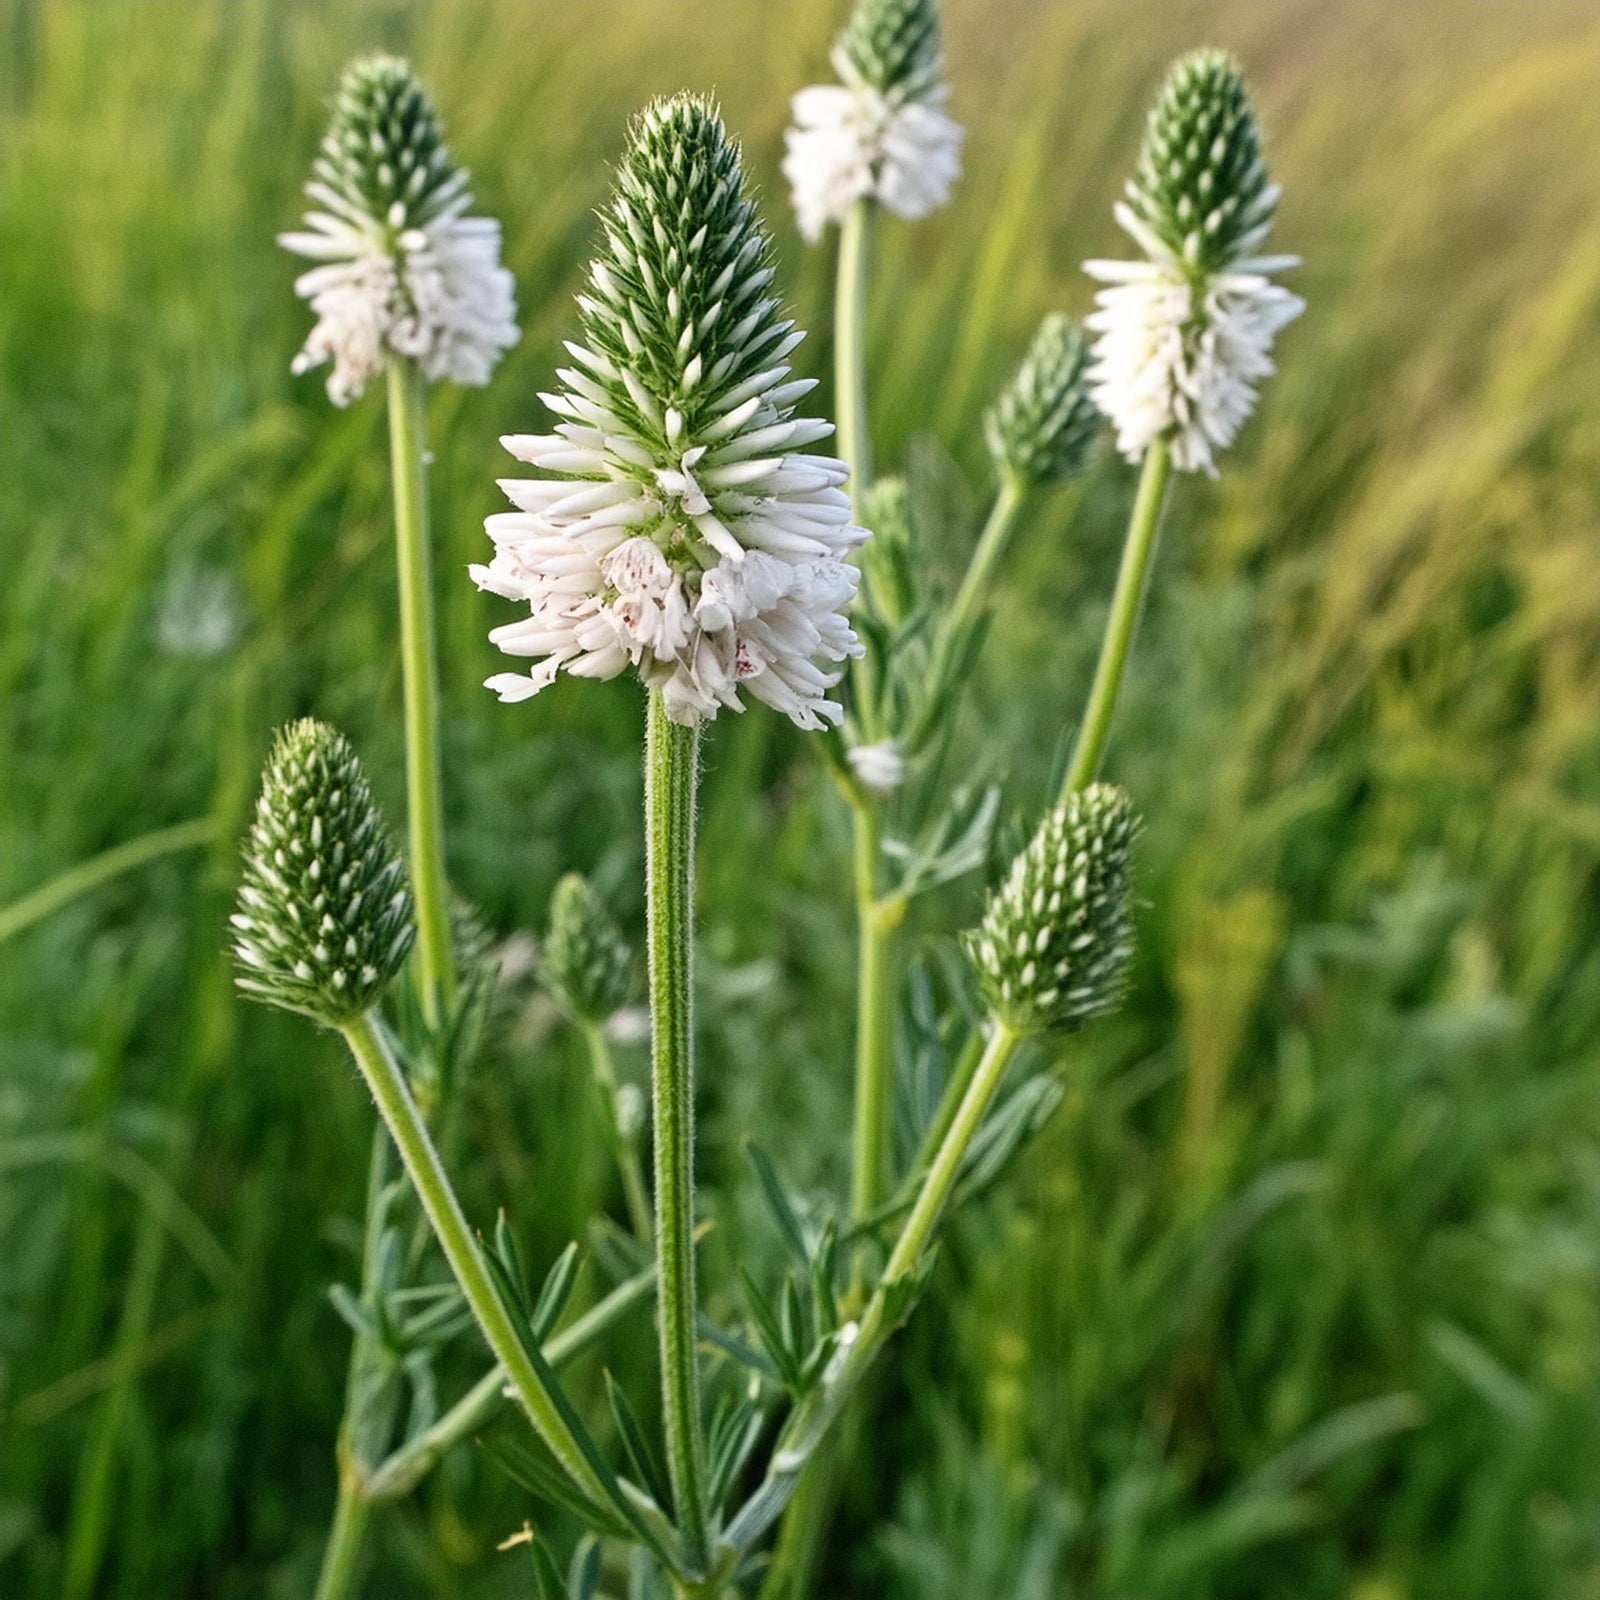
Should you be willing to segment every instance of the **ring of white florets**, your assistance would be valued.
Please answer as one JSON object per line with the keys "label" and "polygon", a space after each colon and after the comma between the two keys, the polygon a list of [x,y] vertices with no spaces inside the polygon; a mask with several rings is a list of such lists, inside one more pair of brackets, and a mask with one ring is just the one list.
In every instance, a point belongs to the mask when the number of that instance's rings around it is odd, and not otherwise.
{"label": "ring of white florets", "polygon": [[810,730],[841,721],[842,711],[825,697],[842,674],[837,664],[862,650],[846,618],[859,578],[847,557],[867,536],[852,520],[843,463],[802,449],[833,431],[830,423],[787,415],[810,381],[786,382],[788,367],[776,365],[721,398],[697,442],[690,444],[675,410],[664,421],[677,457],[662,467],[609,405],[605,383],[624,381],[610,361],[579,345],[567,346],[598,380],[575,370],[561,372],[569,392],[543,398],[563,420],[553,434],[506,437],[502,442],[516,458],[567,477],[501,480],[517,510],[486,519],[497,552],[490,564],[470,569],[480,588],[529,604],[529,617],[493,630],[490,637],[508,655],[541,658],[529,672],[497,674],[487,684],[507,702],[531,697],[564,671],[577,676],[611,678],[630,666],[662,694],[669,717],[689,724],[741,706],[742,688]]}
{"label": "ring of white florets", "polygon": [[322,182],[311,182],[305,192],[323,208],[306,213],[307,231],[280,235],[279,243],[296,254],[322,262],[296,279],[296,290],[318,318],[291,367],[298,374],[331,361],[327,392],[335,404],[346,405],[382,373],[389,354],[416,359],[426,377],[471,386],[485,385],[502,352],[518,340],[513,278],[500,263],[500,227],[493,218],[465,216],[472,199],[459,172],[443,190],[444,203],[422,223],[408,223],[405,203],[398,201],[379,219]]}
{"label": "ring of white florets", "polygon": [[786,153],[782,163],[802,236],[815,243],[829,222],[841,222],[855,201],[869,196],[903,219],[918,220],[945,204],[961,169],[962,129],[943,109],[948,89],[936,84],[914,99],[887,95],[867,83],[807,86],[792,97],[793,124],[786,133]]}
{"label": "ring of white florets", "polygon": [[1242,240],[1239,255],[1220,270],[1201,274],[1176,254],[1124,204],[1117,205],[1116,219],[1148,253],[1145,261],[1088,260],[1083,270],[1108,286],[1095,295],[1098,308],[1085,322],[1096,335],[1088,377],[1091,398],[1115,426],[1118,450],[1136,461],[1157,438],[1167,438],[1175,467],[1216,476],[1215,456],[1231,444],[1255,407],[1258,384],[1275,370],[1270,354],[1277,333],[1304,310],[1304,300],[1272,281],[1269,274],[1299,265],[1294,256],[1248,256],[1265,236],[1265,224]]}

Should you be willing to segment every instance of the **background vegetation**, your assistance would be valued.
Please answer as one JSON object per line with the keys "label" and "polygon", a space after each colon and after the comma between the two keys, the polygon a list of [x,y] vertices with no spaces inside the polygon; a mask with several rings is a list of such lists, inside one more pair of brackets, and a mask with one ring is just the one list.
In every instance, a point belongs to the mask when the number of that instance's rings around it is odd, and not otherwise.
{"label": "background vegetation", "polygon": [[[1284,197],[1276,243],[1303,254],[1308,315],[1281,340],[1282,371],[1220,485],[1180,484],[1111,767],[1149,817],[1138,985],[1128,1013],[1070,1048],[1070,1097],[1007,1188],[955,1228],[928,1304],[900,1345],[876,1452],[847,1482],[827,1593],[941,1600],[1575,1600],[1596,1595],[1600,779],[1596,463],[1600,432],[1600,27],[1586,4],[949,0],[948,55],[969,169],[954,206],[921,228],[887,227],[871,344],[879,454],[911,471],[944,570],[955,570],[987,491],[977,416],[1046,308],[1087,309],[1078,261],[1115,245],[1109,211],[1165,60],[1200,41],[1233,47],[1248,64]],[[828,266],[793,233],[775,170],[789,91],[820,75],[837,9],[802,3],[295,5],[10,0],[0,24],[0,907],[110,846],[198,817],[208,843],[166,854],[0,939],[0,1588],[7,1596],[303,1595],[328,1517],[346,1335],[323,1290],[353,1269],[371,1107],[335,1041],[235,1001],[220,946],[244,815],[272,727],[312,709],[352,735],[398,816],[402,750],[381,403],[338,413],[287,365],[308,324],[280,250],[340,64],[378,43],[413,53],[506,240],[527,332],[487,392],[440,391],[434,409],[452,872],[501,937],[537,927],[559,870],[589,869],[637,926],[639,694],[565,681],[531,706],[502,708],[482,689],[498,607],[466,581],[504,463],[494,436],[534,425],[626,114],[658,90],[714,87],[766,191],[811,368],[824,365]],[[811,749],[760,709],[714,729],[702,832],[704,1171],[716,1282],[731,1251],[767,1251],[739,1147],[753,1129],[803,1185],[843,1181],[849,974],[845,820]],[[1033,814],[1085,687],[1132,475],[1106,457],[1081,488],[1038,502],[1009,572],[961,755],[1002,775],[1011,813]],[[481,1216],[503,1199],[541,1261],[577,1232],[610,1183],[579,1054],[524,983],[473,1086],[466,1185]],[[493,1546],[533,1508],[470,1449],[382,1524],[382,1595],[526,1595],[528,1567]],[[609,1353],[627,1384],[651,1383],[643,1319]],[[941,926],[972,918],[976,880],[950,889]]]}

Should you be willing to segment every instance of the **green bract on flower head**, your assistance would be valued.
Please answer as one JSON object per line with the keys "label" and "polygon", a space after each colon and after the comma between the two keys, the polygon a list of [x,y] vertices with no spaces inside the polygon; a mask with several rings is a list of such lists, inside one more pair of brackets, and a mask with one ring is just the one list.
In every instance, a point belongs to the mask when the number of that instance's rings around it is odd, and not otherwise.
{"label": "green bract on flower head", "polygon": [[558,882],[550,904],[548,934],[539,951],[539,976],[545,988],[574,1019],[593,1023],[603,1021],[627,1001],[631,986],[631,962],[629,949],[600,897],[583,876],[572,872]]}
{"label": "green bract on flower head", "polygon": [[1251,255],[1266,236],[1280,194],[1270,183],[1260,150],[1255,120],[1239,64],[1225,53],[1206,48],[1180,59],[1171,69],[1158,102],[1150,113],[1136,177],[1127,186],[1127,201],[1133,213],[1175,256],[1200,273],[1218,272],[1241,257]]}
{"label": "green bract on flower head", "polygon": [[451,162],[431,101],[408,63],[394,56],[377,55],[354,62],[345,72],[335,100],[331,120],[313,168],[314,177],[363,215],[398,229],[423,226],[466,187],[467,175]]}
{"label": "green bract on flower head", "polygon": [[1086,390],[1087,345],[1079,327],[1066,315],[1055,313],[1045,317],[1022,364],[984,418],[985,438],[1000,475],[1025,485],[1043,483],[1071,476],[1081,469],[1099,422],[1099,415]]}
{"label": "green bract on flower head", "polygon": [[280,730],[266,767],[255,819],[245,849],[237,912],[232,917],[239,986],[265,1002],[333,1023],[371,1008],[398,971],[414,934],[409,887],[354,751],[344,737],[326,725],[307,718]]}
{"label": "green bract on flower head", "polygon": [[873,89],[888,99],[921,99],[938,85],[943,64],[938,17],[934,0],[859,0],[834,47],[832,60],[844,83]]}
{"label": "green bract on flower head", "polygon": [[1096,784],[1072,795],[1052,810],[989,901],[981,926],[965,940],[987,1004],[1006,1025],[1018,1033],[1074,1028],[1117,1007],[1133,945],[1129,891],[1131,852],[1140,827],[1125,792],[1115,786]]}
{"label": "green bract on flower head", "polygon": [[831,423],[794,414],[813,382],[791,379],[788,357],[802,337],[772,292],[771,245],[744,180],[740,155],[709,100],[687,95],[652,104],[634,121],[611,201],[601,212],[603,242],[579,301],[584,342],[568,344],[574,365],[559,372],[562,388],[541,397],[559,421],[553,434],[508,436],[505,447],[545,475],[501,484],[518,510],[489,518],[496,558],[472,572],[482,588],[528,603],[531,615],[490,635],[509,655],[542,658],[531,672],[499,674],[489,683],[505,700],[522,700],[552,682],[558,671],[608,679],[630,666],[661,694],[669,717],[688,725],[740,706],[743,689],[810,729],[843,717],[826,693],[840,675],[837,663],[860,650],[846,616],[858,578],[847,558],[866,535],[852,520],[843,463],[808,448],[833,432]]}

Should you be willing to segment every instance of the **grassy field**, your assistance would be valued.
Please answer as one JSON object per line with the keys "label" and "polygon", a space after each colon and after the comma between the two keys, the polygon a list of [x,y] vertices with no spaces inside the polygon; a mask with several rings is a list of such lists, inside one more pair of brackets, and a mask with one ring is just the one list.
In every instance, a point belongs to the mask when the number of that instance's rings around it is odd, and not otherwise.
{"label": "grassy field", "polygon": [[[911,475],[945,570],[956,571],[989,491],[977,421],[1046,309],[1088,307],[1082,257],[1113,250],[1110,210],[1164,62],[1210,41],[1236,50],[1251,72],[1309,309],[1282,338],[1280,374],[1219,484],[1185,480],[1169,514],[1155,593],[1111,757],[1149,821],[1133,1003],[1070,1054],[1070,1095],[1013,1180],[954,1229],[927,1303],[897,1348],[876,1455],[848,1472],[826,1595],[900,1600],[1593,1600],[1600,1592],[1600,36],[1592,6],[1544,0],[947,0],[947,52],[969,175],[947,211],[887,230],[870,323],[878,449]],[[769,199],[804,369],[822,371],[830,316],[826,252],[806,252],[789,223],[776,170],[788,94],[822,72],[837,8],[775,0],[680,4],[0,3],[0,908],[108,848],[195,821],[151,860],[26,922],[0,909],[0,1594],[126,1598],[300,1596],[309,1592],[332,1499],[346,1335],[324,1292],[353,1277],[371,1105],[333,1042],[235,1000],[221,947],[237,845],[271,729],[311,710],[339,724],[398,816],[404,787],[382,404],[336,412],[287,366],[308,324],[274,242],[289,225],[340,64],[384,44],[411,53],[431,84],[483,208],[503,218],[525,336],[487,391],[439,391],[433,412],[451,870],[498,936],[537,929],[556,875],[592,871],[637,932],[640,700],[631,680],[499,707],[481,687],[500,610],[464,574],[485,553],[498,435],[535,426],[626,115],[651,93],[713,88]],[[708,742],[701,881],[705,1208],[716,1218],[708,1275],[726,1283],[729,1258],[771,1248],[750,1198],[740,1141],[751,1131],[818,1189],[845,1183],[851,969],[847,825],[813,750],[768,712],[722,720]],[[961,760],[1003,780],[1009,814],[1036,815],[1071,730],[1109,591],[1132,474],[1106,451],[1087,479],[1034,504],[961,734]],[[579,1050],[524,988],[472,1086],[461,1172],[475,1214],[512,1209],[530,1253],[549,1259],[601,1204],[615,1204]],[[527,1595],[530,1569],[495,1553],[531,1504],[472,1448],[383,1519],[373,1595]],[[652,1347],[643,1317],[607,1348],[617,1374],[647,1390]],[[954,884],[915,931],[934,955],[981,885]],[[475,1374],[471,1351],[447,1365],[451,1385]]]}

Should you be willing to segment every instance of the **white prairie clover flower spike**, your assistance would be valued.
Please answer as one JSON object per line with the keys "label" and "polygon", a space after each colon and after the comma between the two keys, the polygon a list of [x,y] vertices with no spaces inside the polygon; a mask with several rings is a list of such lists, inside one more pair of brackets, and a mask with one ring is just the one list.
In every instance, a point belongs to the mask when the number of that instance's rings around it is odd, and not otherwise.
{"label": "white prairie clover flower spike", "polygon": [[1044,319],[1019,369],[984,417],[984,429],[989,451],[1002,478],[1027,486],[1060,480],[1080,471],[1099,424],[1099,415],[1085,388],[1087,349],[1081,329],[1066,315],[1054,312]]}
{"label": "white prairie clover flower spike", "polygon": [[860,0],[831,55],[842,84],[808,86],[794,96],[783,167],[803,237],[815,243],[829,222],[841,222],[856,200],[870,197],[900,217],[916,221],[944,204],[959,173],[963,130],[942,110],[949,92],[942,80],[942,60],[935,0]]}
{"label": "white prairie clover flower spike", "polygon": [[500,264],[500,224],[491,218],[468,216],[467,173],[451,163],[431,102],[406,62],[377,55],[346,70],[306,192],[319,208],[306,213],[307,231],[279,235],[286,250],[321,262],[295,282],[318,319],[291,369],[298,374],[331,360],[328,394],[341,407],[360,395],[393,355],[415,359],[428,379],[484,385],[501,354],[518,340],[513,279]]}
{"label": "white prairie clover flower spike", "polygon": [[631,959],[629,949],[600,897],[583,876],[572,872],[559,880],[550,903],[548,935],[540,948],[537,965],[541,984],[572,1018],[583,1022],[602,1023],[627,1002],[631,991]]}
{"label": "white prairie clover flower spike", "polygon": [[1116,427],[1118,449],[1136,461],[1156,439],[1169,439],[1175,467],[1216,475],[1215,455],[1231,443],[1255,406],[1257,385],[1275,369],[1269,354],[1277,332],[1304,309],[1304,301],[1270,280],[1269,274],[1297,265],[1298,257],[1257,255],[1270,229],[1280,190],[1269,182],[1240,67],[1228,56],[1206,49],[1177,62],[1149,119],[1138,172],[1115,209],[1116,219],[1147,255],[1143,261],[1088,260],[1084,271],[1106,284],[1086,325],[1097,334],[1089,377],[1094,400]]}
{"label": "white prairie clover flower spike", "polygon": [[231,918],[240,987],[262,1001],[335,1023],[362,1013],[375,1003],[395,975],[410,948],[414,932],[409,886],[353,749],[341,735],[326,725],[306,718],[280,730],[264,773],[254,822],[246,844],[237,912]]}
{"label": "white prairie clover flower spike", "polygon": [[1012,1030],[1025,1034],[1051,1029],[1068,1030],[1115,1009],[1123,994],[1127,964],[1133,948],[1129,887],[1132,848],[1140,828],[1124,790],[1096,783],[1068,797],[1050,812],[989,901],[981,926],[964,940],[984,996],[992,1011]]}
{"label": "white prairie clover flower spike", "polygon": [[612,678],[630,665],[662,695],[669,718],[688,725],[741,706],[743,689],[808,730],[843,718],[826,693],[840,678],[838,663],[862,650],[846,618],[859,578],[847,557],[867,536],[852,520],[843,463],[807,449],[833,432],[831,423],[793,414],[812,381],[791,379],[788,357],[802,337],[772,295],[771,244],[744,184],[739,153],[709,100],[681,95],[649,106],[634,122],[613,198],[601,214],[604,242],[579,303],[584,342],[567,344],[574,364],[559,373],[562,389],[541,398],[559,420],[554,433],[506,437],[505,448],[543,475],[500,482],[517,509],[486,520],[497,554],[471,572],[481,588],[528,603],[530,616],[492,631],[491,638],[509,655],[538,658],[531,672],[499,674],[487,682],[504,700],[522,700],[550,684],[561,669],[579,677]]}

